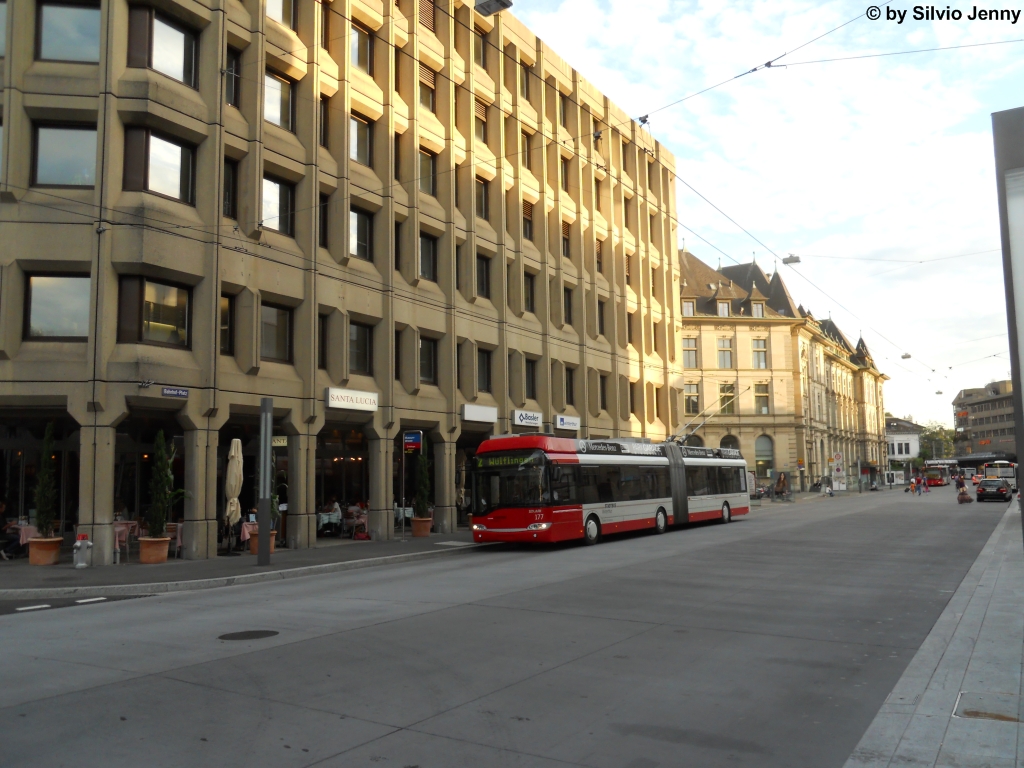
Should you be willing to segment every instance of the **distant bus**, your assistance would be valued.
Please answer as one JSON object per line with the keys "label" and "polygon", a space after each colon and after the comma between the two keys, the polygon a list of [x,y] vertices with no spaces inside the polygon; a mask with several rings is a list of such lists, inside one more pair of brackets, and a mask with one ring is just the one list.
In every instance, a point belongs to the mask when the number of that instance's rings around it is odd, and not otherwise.
{"label": "distant bus", "polygon": [[1016,478],[1017,464],[1009,461],[997,461],[984,464],[981,474],[987,479],[1006,479],[1010,484],[1012,489],[1016,492]]}
{"label": "distant bus", "polygon": [[959,469],[955,460],[943,459],[937,460],[926,460],[925,465],[921,473],[929,487],[936,486],[944,486],[949,484],[951,476],[959,474]]}

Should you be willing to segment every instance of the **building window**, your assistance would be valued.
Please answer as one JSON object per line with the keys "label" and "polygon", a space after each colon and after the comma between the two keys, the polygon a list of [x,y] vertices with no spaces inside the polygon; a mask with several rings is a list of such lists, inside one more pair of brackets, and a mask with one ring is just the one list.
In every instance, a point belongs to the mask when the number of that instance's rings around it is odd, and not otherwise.
{"label": "building window", "polygon": [[563,302],[564,324],[569,326],[573,325],[573,289],[564,286],[563,291]]}
{"label": "building window", "polygon": [[401,223],[396,222],[394,232],[394,270],[401,270],[401,244],[402,240],[401,235],[402,227]]}
{"label": "building window", "polygon": [[291,184],[266,175],[263,180],[262,193],[262,203],[263,219],[261,223],[263,227],[290,236],[294,233],[293,215],[294,188]]}
{"label": "building window", "polygon": [[627,344],[633,344],[634,338],[635,313],[627,313],[627,322],[626,326],[627,336]]}
{"label": "building window", "polygon": [[372,358],[373,346],[373,326],[351,322],[349,322],[349,367],[350,373],[370,376],[373,372]]}
{"label": "building window", "polygon": [[294,28],[295,21],[294,16],[294,8],[292,0],[267,0],[266,9],[266,16],[290,28]]}
{"label": "building window", "polygon": [[569,158],[560,158],[560,177],[561,187],[563,191],[568,192],[569,190]]}
{"label": "building window", "polygon": [[717,303],[718,317],[730,317],[730,301],[719,301]]}
{"label": "building window", "polygon": [[605,318],[606,306],[606,302],[598,300],[597,312],[598,330],[599,335],[605,335],[606,324]]}
{"label": "building window", "polygon": [[241,81],[241,55],[239,51],[229,47],[227,51],[225,70],[225,101],[228,105],[240,108]]}
{"label": "building window", "polygon": [[432,113],[436,113],[436,72],[425,65],[421,63],[420,68],[419,97],[420,106]]}
{"label": "building window", "polygon": [[365,166],[372,167],[372,141],[374,124],[371,120],[352,113],[350,121],[350,158]]}
{"label": "building window", "polygon": [[291,327],[292,313],[291,309],[264,303],[261,307],[261,358],[265,360],[287,363],[291,363],[292,343],[292,336]]}
{"label": "building window", "polygon": [[491,298],[491,279],[490,270],[491,260],[484,256],[477,254],[476,267],[477,295],[484,298]]}
{"label": "building window", "polygon": [[123,189],[127,190],[146,191],[191,204],[194,199],[194,183],[195,151],[192,147],[142,128],[129,127],[125,128]]}
{"label": "building window", "polygon": [[693,317],[695,314],[695,302],[691,301],[685,301],[685,299],[682,303],[682,313],[684,317]]}
{"label": "building window", "polygon": [[595,180],[594,197],[594,207],[598,212],[602,212],[603,208],[602,195],[602,187],[601,180],[597,179]]}
{"label": "building window", "polygon": [[421,148],[419,154],[420,161],[419,186],[420,191],[432,196],[436,195],[436,181],[437,159],[435,154]]}
{"label": "building window", "polygon": [[630,382],[629,387],[629,405],[630,413],[635,415],[637,414],[638,402],[637,392],[639,384],[638,382]]}
{"label": "building window", "polygon": [[227,295],[220,296],[219,311],[219,340],[220,354],[225,355],[234,355],[234,297]]}
{"label": "building window", "polygon": [[97,133],[94,126],[50,126],[40,125],[35,127],[35,154],[33,168],[33,186],[74,187],[93,187],[95,181]]}
{"label": "building window", "polygon": [[624,277],[626,285],[631,285],[631,268],[632,256],[626,255],[624,259]]}
{"label": "building window", "polygon": [[524,200],[523,203],[523,238],[529,241],[533,241],[533,204]]}
{"label": "building window", "polygon": [[436,385],[438,382],[438,342],[436,339],[424,338],[420,338],[420,379],[421,383]]}
{"label": "building window", "polygon": [[321,147],[329,148],[330,122],[330,97],[322,95],[320,95],[319,106],[318,142]]}
{"label": "building window", "polygon": [[237,188],[238,166],[236,161],[229,159],[225,159],[224,164],[223,191],[223,216],[233,219],[237,219],[238,215],[237,202]]}
{"label": "building window", "polygon": [[522,167],[528,170],[532,168],[530,148],[530,135],[524,131],[521,134],[521,147]]}
{"label": "building window", "polygon": [[477,217],[486,220],[489,218],[489,181],[480,177],[476,177],[475,182],[475,211]]}
{"label": "building window", "polygon": [[395,330],[394,335],[394,374],[395,380],[401,380],[401,344],[402,330]]}
{"label": "building window", "polygon": [[267,70],[265,77],[264,120],[289,131],[293,130],[294,118],[292,91],[293,86],[291,81],[280,75]]}
{"label": "building window", "polygon": [[564,258],[571,258],[570,226],[568,222],[563,221],[561,225],[561,253]]}
{"label": "building window", "polygon": [[530,73],[529,66],[524,62],[520,62],[519,73],[519,80],[520,94],[522,98],[528,101],[530,97]]}
{"label": "building window", "polygon": [[420,12],[419,17],[419,24],[431,32],[435,32],[435,0],[421,0],[419,7]]}
{"label": "building window", "polygon": [[193,88],[197,87],[196,74],[197,37],[193,32],[157,13],[151,8],[144,6],[131,6],[129,12],[128,47],[127,66],[152,69]]}
{"label": "building window", "polygon": [[537,379],[536,375],[537,367],[537,361],[533,359],[525,359],[525,395],[528,400],[537,400]]}
{"label": "building window", "polygon": [[566,405],[573,406],[575,405],[575,393],[576,389],[575,384],[575,369],[567,367],[565,369],[565,399]]}
{"label": "building window", "polygon": [[326,371],[327,365],[329,330],[329,316],[325,315],[318,315],[317,338],[317,358],[318,368]]}
{"label": "building window", "polygon": [[436,282],[437,278],[438,239],[429,235],[421,234],[419,247],[420,277],[424,279]]}
{"label": "building window", "polygon": [[755,442],[755,473],[758,478],[767,478],[771,477],[774,465],[774,447],[772,439],[766,435],[760,435]]}
{"label": "building window", "polygon": [[607,396],[608,392],[608,379],[607,375],[599,375],[599,406],[602,411],[607,411],[608,407],[608,400]]}
{"label": "building window", "polygon": [[117,343],[141,343],[177,347],[189,347],[190,290],[184,287],[152,281],[138,276],[125,276],[120,279]]}
{"label": "building window", "polygon": [[26,282],[25,315],[23,335],[25,339],[59,341],[84,341],[88,339],[90,316],[90,276],[28,275]]}
{"label": "building window", "polygon": [[486,69],[486,33],[477,26],[474,30],[473,40],[474,42],[474,62],[482,68]]}
{"label": "building window", "polygon": [[535,288],[536,282],[536,278],[534,274],[528,273],[524,273],[524,310],[535,314],[536,308]]}
{"label": "building window", "polygon": [[697,355],[697,338],[682,338],[682,364],[684,368],[694,369],[698,368]]}
{"label": "building window", "polygon": [[[36,59],[82,63],[95,63],[99,62],[101,17],[99,4],[43,2],[37,6]],[[6,32],[6,21],[3,26]]]}
{"label": "building window", "polygon": [[329,248],[329,212],[330,210],[329,195],[321,193],[319,197],[318,218],[318,242],[320,247],[325,248]]}
{"label": "building window", "polygon": [[732,339],[717,339],[718,357],[718,368],[723,369],[730,369],[733,367],[732,352]]}
{"label": "building window", "polygon": [[766,383],[754,385],[755,405],[755,413],[759,415],[769,415],[769,385]]}
{"label": "building window", "polygon": [[320,47],[329,51],[331,39],[330,28],[330,22],[331,10],[329,4],[325,2],[318,2],[320,27]]}
{"label": "building window", "polygon": [[603,241],[597,239],[595,247],[595,264],[597,272],[603,274]]}
{"label": "building window", "polygon": [[751,307],[751,311],[752,317],[759,318],[764,318],[764,303],[753,303]]}
{"label": "building window", "polygon": [[372,246],[372,229],[373,215],[365,211],[352,207],[350,211],[350,245],[349,252],[350,256],[367,261],[373,261]]}
{"label": "building window", "polygon": [[487,104],[478,99],[475,102],[474,127],[476,140],[485,144],[487,143]]}
{"label": "building window", "polygon": [[725,414],[736,414],[736,384],[719,384],[720,404],[720,413]]}
{"label": "building window", "polygon": [[559,93],[559,123],[563,128],[568,128],[569,99],[566,94]]}
{"label": "building window", "polygon": [[698,415],[700,412],[700,406],[699,385],[694,382],[689,384],[684,384],[683,394],[684,406],[684,415]]}
{"label": "building window", "polygon": [[492,360],[492,352],[488,350],[477,349],[477,387],[479,391],[488,393],[492,392],[492,376],[491,372]]}
{"label": "building window", "polygon": [[755,369],[767,369],[767,339],[752,339],[752,367]]}
{"label": "building window", "polygon": [[366,29],[353,23],[351,34],[351,61],[353,68],[363,72],[368,75],[373,76],[373,34]]}

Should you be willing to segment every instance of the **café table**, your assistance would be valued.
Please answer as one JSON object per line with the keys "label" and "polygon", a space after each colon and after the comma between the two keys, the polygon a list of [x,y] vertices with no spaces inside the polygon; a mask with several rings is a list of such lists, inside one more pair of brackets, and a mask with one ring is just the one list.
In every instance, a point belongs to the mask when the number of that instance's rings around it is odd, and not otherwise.
{"label": "caf\u00e9 table", "polygon": [[35,526],[26,524],[27,525],[21,525],[15,526],[19,533],[21,546],[27,545],[30,539],[39,537],[38,529]]}

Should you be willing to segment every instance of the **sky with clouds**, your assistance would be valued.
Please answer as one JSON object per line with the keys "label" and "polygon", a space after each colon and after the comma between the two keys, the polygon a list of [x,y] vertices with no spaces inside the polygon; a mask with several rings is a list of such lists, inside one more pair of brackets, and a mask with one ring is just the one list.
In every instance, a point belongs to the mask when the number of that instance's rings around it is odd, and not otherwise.
{"label": "sky with clouds", "polygon": [[[650,113],[650,131],[676,155],[679,175],[765,244],[758,244],[681,183],[677,191],[679,221],[722,250],[728,257],[686,232],[686,247],[713,267],[756,259],[769,273],[777,267],[774,253],[800,255],[799,266],[779,266],[794,298],[820,318],[830,315],[853,341],[862,332],[880,368],[893,379],[886,384],[886,409],[922,422],[952,423],[952,398],[962,389],[1010,377],[990,119],[991,112],[1024,106],[1024,42],[897,56],[822,63],[800,63],[840,57],[1024,39],[1024,22],[966,20],[974,4],[950,4],[966,16],[960,21],[914,21],[912,4],[893,2],[888,7],[908,11],[903,23],[865,17],[869,2],[776,0],[515,0],[513,12],[633,118]],[[659,108],[792,51],[774,67],[744,76],[668,109]],[[993,2],[978,6],[987,9],[1021,9],[1009,3]],[[799,50],[794,49],[855,18],[850,24]]]}

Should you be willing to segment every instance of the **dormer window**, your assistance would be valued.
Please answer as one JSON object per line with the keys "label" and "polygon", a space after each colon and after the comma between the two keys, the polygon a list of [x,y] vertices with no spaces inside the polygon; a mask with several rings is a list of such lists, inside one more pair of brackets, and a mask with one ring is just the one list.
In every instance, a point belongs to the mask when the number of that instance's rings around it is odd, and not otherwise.
{"label": "dormer window", "polygon": [[695,301],[682,300],[682,313],[684,317],[693,317],[695,314]]}
{"label": "dormer window", "polygon": [[726,301],[719,301],[717,304],[719,317],[730,317],[730,302]]}
{"label": "dormer window", "polygon": [[759,318],[764,318],[764,303],[754,303],[751,305],[752,317]]}

